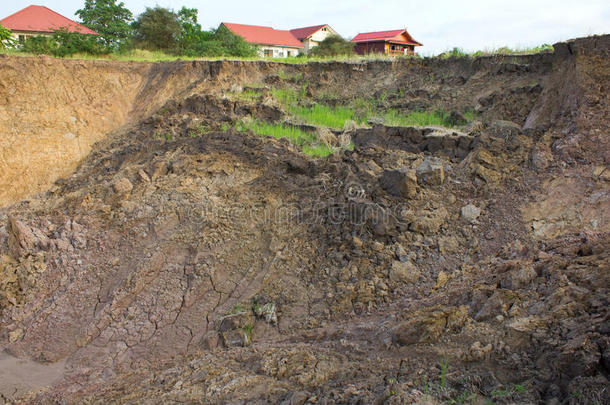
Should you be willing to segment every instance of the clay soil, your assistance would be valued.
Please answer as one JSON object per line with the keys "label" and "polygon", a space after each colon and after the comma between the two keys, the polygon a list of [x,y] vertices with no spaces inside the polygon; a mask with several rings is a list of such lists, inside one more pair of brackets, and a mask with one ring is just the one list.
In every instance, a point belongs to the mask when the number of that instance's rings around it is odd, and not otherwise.
{"label": "clay soil", "polygon": [[[610,338],[610,137],[609,133],[610,37],[602,35],[555,44],[555,51],[536,55],[450,59],[412,59],[388,62],[284,64],[261,62],[207,62],[133,63],[0,57],[0,367],[0,400],[9,403],[185,403],[382,404],[492,403],[609,404]],[[444,111],[453,119],[452,128],[392,126],[378,120],[333,131],[300,123],[273,93],[279,89],[299,93],[304,109],[316,104],[346,106],[360,98],[372,99],[379,111]],[[239,129],[252,119],[309,129],[336,152],[325,158],[311,158],[294,143]]]}

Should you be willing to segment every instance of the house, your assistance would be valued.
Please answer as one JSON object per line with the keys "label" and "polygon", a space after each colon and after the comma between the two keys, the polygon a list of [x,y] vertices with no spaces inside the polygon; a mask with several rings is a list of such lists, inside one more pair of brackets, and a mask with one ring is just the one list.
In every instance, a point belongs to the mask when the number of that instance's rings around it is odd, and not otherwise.
{"label": "house", "polygon": [[373,53],[391,55],[415,55],[414,47],[424,45],[418,42],[408,33],[406,29],[399,30],[384,31],[376,32],[360,33],[353,38],[352,42],[356,43],[355,48],[356,52],[363,55]]}
{"label": "house", "polygon": [[304,50],[307,55],[313,47],[317,46],[325,39],[330,36],[339,36],[339,34],[331,27],[327,24],[322,24],[324,25],[320,25],[295,29],[289,31],[305,46]]}
{"label": "house", "polygon": [[66,29],[70,32],[79,32],[84,34],[99,35],[98,33],[74,21],[69,19],[50,9],[43,6],[31,5],[1,20],[0,25],[10,29],[12,31],[14,39],[18,40],[22,43],[27,37],[36,36],[51,36],[55,30],[62,29]]}
{"label": "house", "polygon": [[277,30],[270,27],[227,23],[220,24],[225,27],[235,34],[244,38],[245,41],[258,46],[260,56],[269,57],[285,57],[296,56],[303,51],[304,45],[298,40],[294,36],[290,31],[284,30]]}

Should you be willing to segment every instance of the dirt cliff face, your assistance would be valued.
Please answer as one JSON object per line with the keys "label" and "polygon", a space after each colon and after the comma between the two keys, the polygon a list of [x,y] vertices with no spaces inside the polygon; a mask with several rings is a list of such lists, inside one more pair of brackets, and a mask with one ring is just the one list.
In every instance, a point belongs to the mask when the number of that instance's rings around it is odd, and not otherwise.
{"label": "dirt cliff face", "polygon": [[[51,83],[45,89],[0,78],[0,92],[5,98],[2,128],[14,128],[8,139],[33,161],[63,160],[57,171],[47,171],[25,159],[1,160],[10,178],[2,189],[5,203],[46,191],[0,210],[0,344],[11,356],[51,366],[56,378],[26,387],[0,386],[6,401],[86,403],[231,402],[290,403],[411,403],[416,402],[583,403],[608,402],[610,247],[610,183],[608,127],[609,37],[594,37],[556,45],[554,53],[519,57],[360,63],[314,63],[300,66],[258,62],[186,62],[148,64],[0,58],[1,71],[28,70]],[[382,108],[448,110],[458,117],[473,109],[478,119],[458,128],[394,127],[377,123],[367,128],[346,127],[339,136],[350,137],[353,147],[320,159],[309,158],[288,141],[238,131],[229,125],[251,117],[271,122],[283,120],[290,113],[264,95],[258,100],[226,98],[227,94],[255,84],[282,89],[304,89],[309,102],[342,105],[355,98],[373,94]],[[70,147],[64,115],[77,113],[84,146],[77,153]],[[49,139],[45,155],[31,148],[40,139]],[[29,93],[45,101],[30,107]]]}

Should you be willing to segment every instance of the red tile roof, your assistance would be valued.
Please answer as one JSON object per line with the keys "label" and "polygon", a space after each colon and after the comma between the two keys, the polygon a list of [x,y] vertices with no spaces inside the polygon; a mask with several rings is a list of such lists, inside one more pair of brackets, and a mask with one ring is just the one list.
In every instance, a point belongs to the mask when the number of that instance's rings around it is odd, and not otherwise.
{"label": "red tile roof", "polygon": [[15,31],[25,31],[50,33],[57,29],[64,28],[71,32],[79,32],[85,34],[99,35],[98,33],[59,14],[43,6],[31,5],[1,20],[0,25]]}
{"label": "red tile roof", "polygon": [[325,27],[329,24],[324,24],[322,25],[313,26],[295,29],[290,30],[290,31],[297,39],[301,40],[305,39],[309,37],[324,27]]}
{"label": "red tile roof", "polygon": [[[360,33],[351,40],[356,43],[363,42],[390,41],[395,42],[399,42],[411,45],[419,46],[423,45],[412,38],[409,33],[404,29],[398,30],[382,31],[376,32]],[[398,37],[402,34],[406,35],[407,41],[401,40]]]}
{"label": "red tile roof", "polygon": [[270,27],[248,25],[229,23],[221,23],[235,34],[244,38],[247,42],[260,45],[274,45],[288,47],[303,48],[304,46],[290,31],[284,30],[276,30]]}

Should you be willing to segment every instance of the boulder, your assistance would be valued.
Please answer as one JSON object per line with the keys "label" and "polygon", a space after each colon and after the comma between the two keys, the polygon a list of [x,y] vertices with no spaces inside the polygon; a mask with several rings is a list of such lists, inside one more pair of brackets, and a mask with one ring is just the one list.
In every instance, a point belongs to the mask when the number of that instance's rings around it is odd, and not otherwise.
{"label": "boulder", "polygon": [[500,120],[496,120],[491,123],[488,129],[490,136],[503,139],[508,140],[519,135],[522,131],[521,126],[513,122],[509,121]]}
{"label": "boulder", "polygon": [[461,213],[461,217],[468,221],[468,222],[473,223],[477,220],[481,213],[481,209],[476,206],[472,204],[469,204],[463,207],[462,206],[460,213]]}
{"label": "boulder", "polygon": [[133,187],[132,183],[126,178],[122,177],[118,179],[113,183],[113,189],[116,194],[123,195],[127,194],[131,192],[133,188]]}
{"label": "boulder", "polygon": [[445,177],[443,164],[440,160],[432,158],[427,158],[417,167],[416,171],[416,175],[418,183],[422,185],[437,186],[443,184]]}
{"label": "boulder", "polygon": [[437,306],[417,311],[410,315],[409,319],[399,324],[392,332],[392,338],[393,342],[401,346],[424,342],[429,343],[436,342],[442,336],[460,331],[468,320],[467,306],[453,307],[443,307]]}
{"label": "boulder", "polygon": [[401,262],[403,261],[394,261],[392,264],[389,275],[390,281],[397,283],[404,283],[409,284],[417,282],[419,280],[421,273],[413,263],[409,261]]}
{"label": "boulder", "polygon": [[394,196],[406,198],[414,198],[417,194],[418,190],[417,183],[417,178],[414,170],[400,169],[398,170],[385,170],[380,179],[380,185],[385,191]]}

